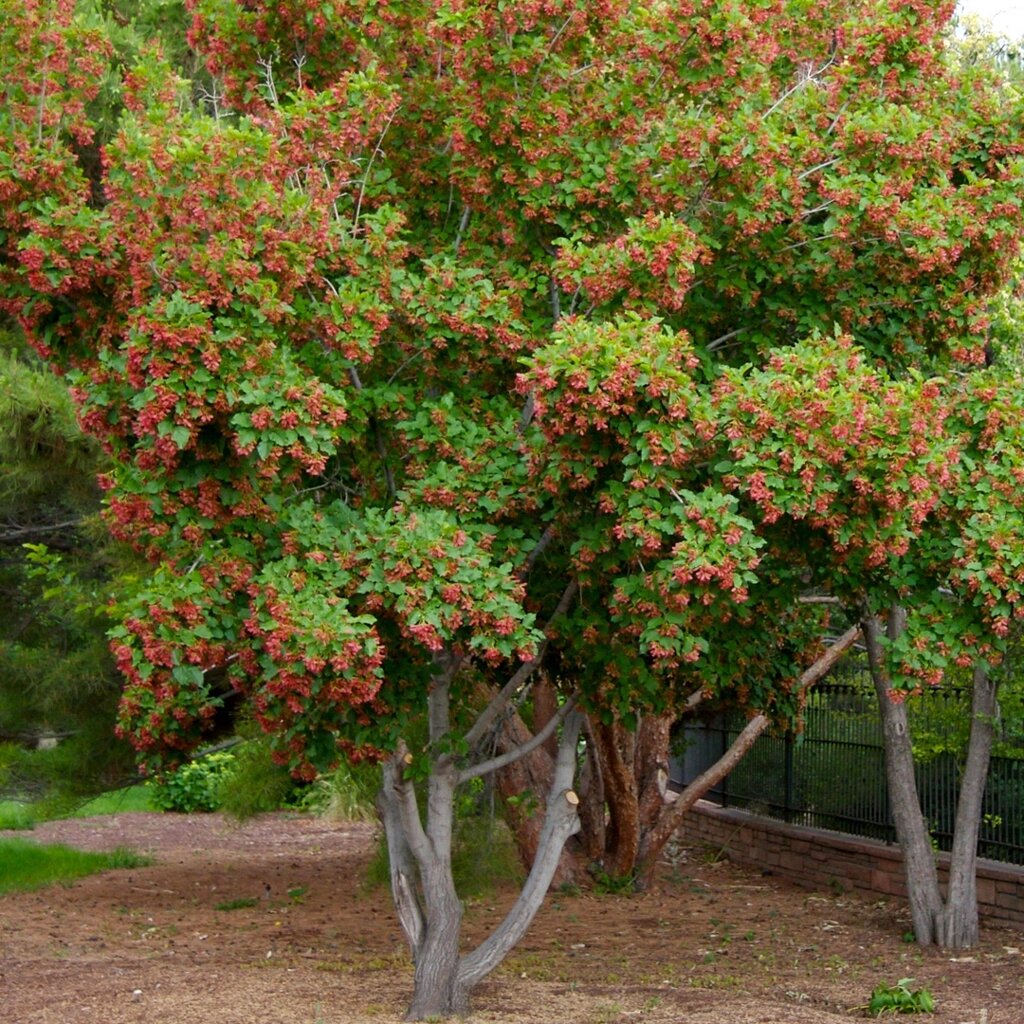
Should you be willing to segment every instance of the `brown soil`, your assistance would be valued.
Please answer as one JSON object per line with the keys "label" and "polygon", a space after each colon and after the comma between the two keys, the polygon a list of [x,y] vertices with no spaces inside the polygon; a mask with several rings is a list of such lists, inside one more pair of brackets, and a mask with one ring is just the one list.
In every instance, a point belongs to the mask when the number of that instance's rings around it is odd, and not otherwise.
{"label": "brown soil", "polygon": [[[51,823],[37,828],[31,837],[99,850],[124,845],[155,854],[153,866],[89,877],[71,886],[0,897],[0,1020],[13,1024],[346,1024],[399,1021],[411,992],[411,968],[386,889],[367,889],[363,875],[373,845],[373,828],[279,814],[237,827],[219,816],[127,815]],[[902,906],[832,892],[810,893],[683,848],[675,850],[654,891],[633,897],[553,893],[519,949],[476,993],[473,1022],[499,1024],[666,1024],[830,1024],[862,1018],[872,987],[910,975],[938,1000],[937,1024],[1023,1024],[1024,1014],[1023,936],[1018,932],[988,930],[980,947],[967,956],[918,949],[901,941],[908,924]],[[496,922],[513,894],[503,891],[468,906],[467,932],[477,938]],[[217,906],[248,898],[256,904],[228,910]]]}

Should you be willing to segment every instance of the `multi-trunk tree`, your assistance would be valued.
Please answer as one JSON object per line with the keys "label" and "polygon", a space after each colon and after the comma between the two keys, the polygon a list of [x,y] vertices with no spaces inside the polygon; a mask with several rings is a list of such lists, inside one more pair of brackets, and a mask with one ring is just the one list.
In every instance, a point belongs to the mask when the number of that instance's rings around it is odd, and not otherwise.
{"label": "multi-trunk tree", "polygon": [[[192,0],[188,44],[207,66],[200,88],[184,85],[156,51],[135,59],[114,48],[97,9],[65,0],[0,0],[0,50],[6,86],[0,113],[0,287],[3,307],[71,378],[85,427],[103,440],[114,466],[105,479],[111,528],[154,560],[153,580],[113,637],[125,684],[120,726],[152,768],[196,745],[230,693],[242,695],[295,771],[307,775],[341,755],[384,761],[380,810],[387,829],[395,901],[416,962],[411,1018],[464,1010],[472,988],[524,933],[582,813],[614,872],[634,872],[657,838],[658,807],[629,771],[639,762],[626,731],[679,711],[697,691],[773,718],[791,715],[820,666],[828,605],[799,602],[809,587],[827,587],[870,626],[888,604],[908,608],[905,640],[884,649],[886,678],[916,686],[914,643],[931,635],[972,665],[997,659],[1017,608],[1019,525],[987,472],[1020,473],[1018,436],[987,408],[1012,397],[997,369],[984,370],[987,300],[1005,281],[1021,235],[1021,110],[983,67],[952,67],[943,36],[952,3],[617,3],[577,0],[423,0],[398,3]],[[450,850],[456,787],[552,744],[549,786],[532,872],[510,915],[479,948],[462,954]],[[514,715],[540,669],[556,694],[519,743],[507,743]],[[581,729],[591,738],[599,801],[582,805],[573,783]]]}

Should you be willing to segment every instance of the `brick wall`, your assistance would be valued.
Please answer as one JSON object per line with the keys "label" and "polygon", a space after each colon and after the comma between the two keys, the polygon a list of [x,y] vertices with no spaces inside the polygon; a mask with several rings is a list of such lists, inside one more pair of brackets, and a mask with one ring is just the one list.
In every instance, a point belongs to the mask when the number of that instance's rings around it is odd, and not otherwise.
{"label": "brick wall", "polygon": [[[871,895],[906,897],[901,853],[897,847],[877,841],[804,826],[791,825],[734,808],[725,808],[700,800],[686,817],[679,833],[684,840],[698,842],[723,851],[732,861],[781,876],[807,888],[823,890],[837,886]],[[979,858],[977,871],[979,912],[983,921],[1024,928],[1024,868]],[[938,853],[940,876],[944,882],[949,855]]]}

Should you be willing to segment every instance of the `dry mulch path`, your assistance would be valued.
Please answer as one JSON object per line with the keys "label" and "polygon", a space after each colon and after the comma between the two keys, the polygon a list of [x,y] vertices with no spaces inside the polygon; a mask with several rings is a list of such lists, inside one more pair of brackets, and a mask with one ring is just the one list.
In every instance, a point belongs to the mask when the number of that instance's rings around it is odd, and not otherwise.
{"label": "dry mulch path", "polygon": [[[24,836],[98,850],[124,845],[155,854],[153,866],[88,877],[70,886],[0,897],[0,1019],[6,1024],[342,1024],[400,1021],[411,990],[411,967],[386,889],[367,889],[364,872],[373,849],[373,827],[277,814],[238,827],[218,816],[124,815],[49,823]],[[652,892],[632,897],[553,893],[523,943],[476,994],[473,1022],[496,1024],[831,1024],[868,1019],[861,1009],[875,985],[910,976],[933,992],[939,1006],[935,1024],[1024,1024],[1024,934],[988,929],[979,948],[966,957],[918,949],[901,941],[908,924],[902,906],[838,893],[810,893],[680,848]],[[478,937],[497,920],[513,894],[501,892],[468,906],[467,931]],[[239,901],[256,901],[233,909],[217,909]]]}

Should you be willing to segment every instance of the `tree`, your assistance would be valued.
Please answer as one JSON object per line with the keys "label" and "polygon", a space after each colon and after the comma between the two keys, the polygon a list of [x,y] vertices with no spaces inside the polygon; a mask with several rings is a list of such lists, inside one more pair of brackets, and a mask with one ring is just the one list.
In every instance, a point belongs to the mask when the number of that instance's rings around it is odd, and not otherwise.
{"label": "tree", "polygon": [[[127,64],[114,128],[94,115],[113,52],[101,17],[69,0],[0,1],[5,92],[0,173],[1,305],[73,382],[84,425],[102,440],[114,464],[105,481],[111,529],[154,560],[153,578],[112,638],[126,683],[119,724],[149,768],[171,763],[199,741],[230,692],[242,694],[295,773],[307,775],[342,755],[384,761],[380,811],[386,825],[395,902],[416,963],[411,1019],[456,1012],[529,925],[583,808],[623,873],[643,858],[635,816],[645,795],[610,780],[628,728],[680,710],[696,690],[775,719],[797,713],[805,675],[819,659],[828,606],[798,600],[814,584],[847,596],[903,595],[911,570],[903,555],[928,548],[975,632],[960,637],[970,659],[996,658],[1010,581],[993,607],[978,603],[957,561],[967,533],[1018,540],[1013,524],[959,514],[960,533],[933,534],[945,480],[982,502],[986,475],[966,469],[968,412],[1000,378],[982,373],[986,300],[1005,280],[1021,235],[1021,112],[981,67],[951,70],[942,35],[951,3],[622,4],[550,0],[250,5],[232,0],[193,0],[189,45],[205,57],[211,86],[198,102],[156,52]],[[455,789],[554,741],[557,748],[533,870],[509,916],[476,951],[459,952],[460,906],[449,867]],[[493,747],[542,666],[559,693],[545,725],[506,754]],[[583,807],[572,783],[584,713],[606,759],[602,806]],[[1017,439],[980,428],[986,452],[1003,449],[1012,475]],[[923,460],[933,435],[959,470]],[[903,489],[880,484],[894,458]]]}
{"label": "tree", "polygon": [[[0,744],[8,744],[0,759],[8,768],[4,788],[56,802],[131,777],[132,759],[129,744],[111,741],[121,684],[104,636],[111,623],[106,604],[125,565],[99,521],[100,500],[95,478],[102,464],[98,445],[79,430],[66,386],[29,354],[13,333],[0,333],[0,610]],[[59,750],[32,751],[42,739],[62,738]]]}

